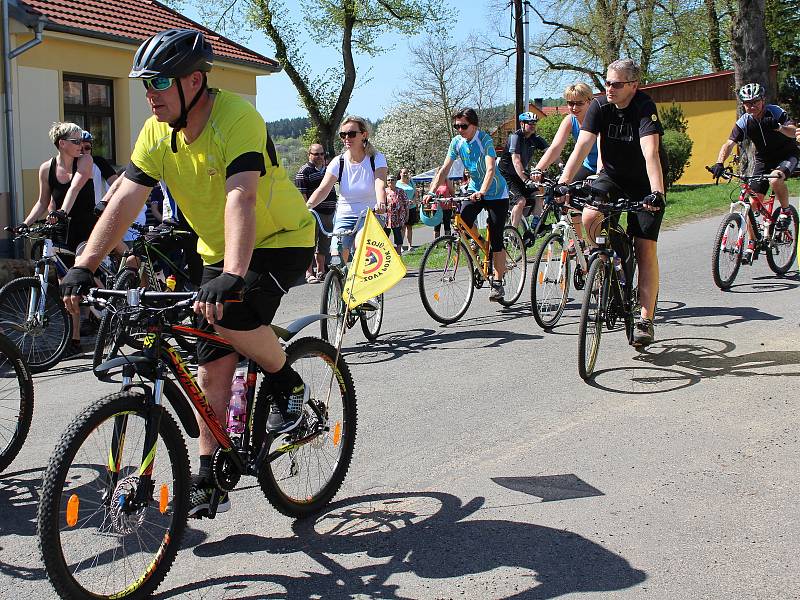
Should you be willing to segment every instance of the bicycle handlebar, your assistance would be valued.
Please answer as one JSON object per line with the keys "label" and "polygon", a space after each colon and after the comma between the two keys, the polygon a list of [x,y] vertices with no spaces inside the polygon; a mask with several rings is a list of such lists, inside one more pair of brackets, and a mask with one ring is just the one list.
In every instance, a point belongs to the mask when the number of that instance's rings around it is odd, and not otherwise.
{"label": "bicycle handlebar", "polygon": [[341,230],[335,233],[331,231],[326,230],[323,224],[320,216],[317,211],[313,209],[308,209],[316,219],[321,233],[327,237],[332,238],[334,235],[339,236],[348,236],[353,234],[360,230],[360,225],[362,225],[366,218],[367,210],[361,211],[354,227],[349,230]]}
{"label": "bicycle handlebar", "polygon": [[[723,169],[723,171],[719,178],[729,181],[735,178],[745,183],[751,183],[771,180],[780,178],[779,176],[762,174],[761,175],[745,176],[734,173],[733,168],[729,166]],[[708,172],[713,173],[713,170],[711,166],[706,166],[705,168]]]}
{"label": "bicycle handlebar", "polygon": [[121,290],[97,288],[91,288],[84,298],[79,304],[84,305],[91,305],[103,308],[107,306],[111,298],[125,298],[128,305],[133,306],[143,306],[147,308],[170,309],[187,308],[192,305],[198,292],[166,292],[134,288],[126,290]]}

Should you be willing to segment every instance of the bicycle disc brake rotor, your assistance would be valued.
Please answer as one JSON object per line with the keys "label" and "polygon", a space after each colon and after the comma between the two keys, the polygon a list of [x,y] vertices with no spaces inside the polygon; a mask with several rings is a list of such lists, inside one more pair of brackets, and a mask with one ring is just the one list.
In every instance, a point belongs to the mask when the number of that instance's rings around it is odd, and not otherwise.
{"label": "bicycle disc brake rotor", "polygon": [[135,497],[139,482],[138,476],[132,475],[121,480],[116,487],[113,494],[110,511],[111,513],[112,529],[115,533],[123,535],[131,534],[141,526],[145,520],[146,506],[142,506],[131,510],[127,509],[128,504]]}
{"label": "bicycle disc brake rotor", "polygon": [[226,492],[232,491],[238,483],[241,476],[232,461],[230,460],[228,452],[222,452],[222,448],[217,448],[213,457],[212,468],[212,472],[215,485],[220,489]]}

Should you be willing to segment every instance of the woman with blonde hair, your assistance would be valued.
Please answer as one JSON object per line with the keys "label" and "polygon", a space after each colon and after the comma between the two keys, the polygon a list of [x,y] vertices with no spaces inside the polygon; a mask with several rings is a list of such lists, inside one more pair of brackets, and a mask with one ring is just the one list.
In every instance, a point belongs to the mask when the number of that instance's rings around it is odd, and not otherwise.
{"label": "woman with blonde hair", "polygon": [[[347,116],[340,125],[339,136],[344,146],[344,152],[331,160],[321,183],[308,199],[307,205],[310,210],[327,197],[336,182],[340,184],[333,229],[334,233],[353,230],[357,225],[363,226],[363,219],[359,222],[359,217],[368,207],[383,213],[386,208],[386,179],[388,171],[386,157],[377,151],[369,140],[370,130],[366,120],[357,116]],[[353,246],[355,232],[342,236],[334,236],[331,245],[331,255],[335,257],[339,253],[338,244],[341,237],[342,249],[341,260],[347,263]]]}

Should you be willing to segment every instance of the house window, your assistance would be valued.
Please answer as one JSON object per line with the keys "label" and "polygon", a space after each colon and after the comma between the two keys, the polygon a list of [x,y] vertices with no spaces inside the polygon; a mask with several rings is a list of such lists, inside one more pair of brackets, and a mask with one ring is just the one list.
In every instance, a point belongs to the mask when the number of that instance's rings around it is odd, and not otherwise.
{"label": "house window", "polygon": [[73,122],[92,134],[94,138],[93,149],[93,154],[102,156],[115,164],[114,121],[113,84],[111,80],[91,78],[73,75],[65,75],[63,84],[64,90],[63,96],[65,121]]}

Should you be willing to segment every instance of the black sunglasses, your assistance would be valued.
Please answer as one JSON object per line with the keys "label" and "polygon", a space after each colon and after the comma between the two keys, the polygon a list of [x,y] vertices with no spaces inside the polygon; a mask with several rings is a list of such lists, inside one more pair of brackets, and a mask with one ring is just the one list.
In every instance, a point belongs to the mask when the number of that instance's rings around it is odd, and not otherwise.
{"label": "black sunglasses", "polygon": [[584,101],[567,101],[567,105],[571,107],[577,107],[585,105],[587,103]]}
{"label": "black sunglasses", "polygon": [[466,130],[470,127],[470,123],[453,123],[453,128],[457,130]]}
{"label": "black sunglasses", "polygon": [[310,155],[315,156],[323,156],[326,154],[323,152],[309,152]]}
{"label": "black sunglasses", "polygon": [[81,139],[65,138],[61,138],[65,141],[67,141],[75,145],[81,145],[83,144],[83,140]]}
{"label": "black sunglasses", "polygon": [[354,130],[350,130],[352,131],[340,131],[338,136],[342,139],[348,138],[352,139],[356,137],[356,135],[362,132]]}
{"label": "black sunglasses", "polygon": [[635,82],[635,80],[623,81],[616,81],[614,82],[606,80],[604,84],[606,88],[620,89],[624,87],[626,84]]}

